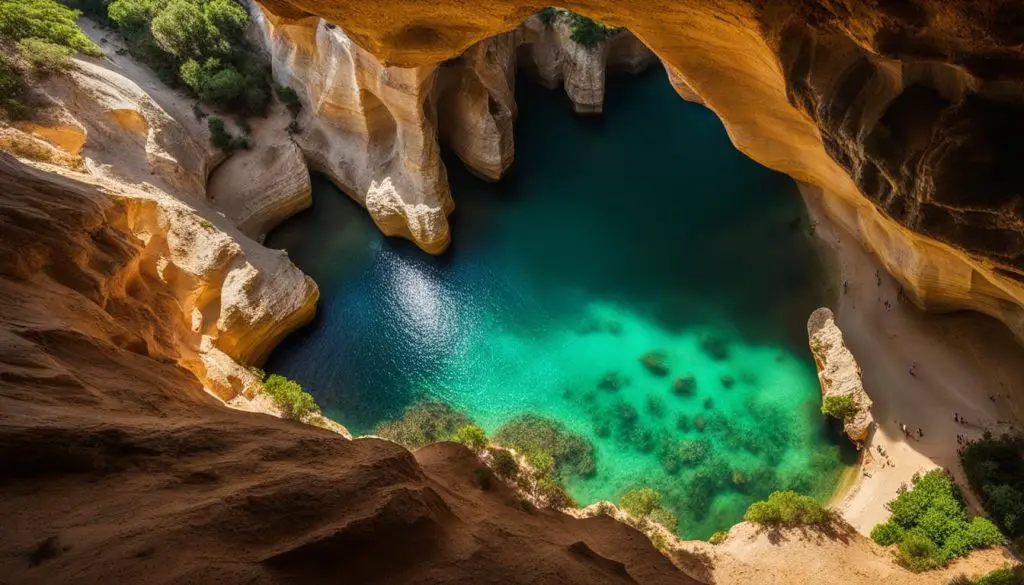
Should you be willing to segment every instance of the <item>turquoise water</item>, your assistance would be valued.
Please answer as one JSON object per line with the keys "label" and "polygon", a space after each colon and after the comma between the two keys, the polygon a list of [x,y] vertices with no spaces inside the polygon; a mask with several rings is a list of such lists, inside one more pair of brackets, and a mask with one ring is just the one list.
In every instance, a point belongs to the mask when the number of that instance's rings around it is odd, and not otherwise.
{"label": "turquoise water", "polygon": [[[514,174],[496,185],[475,179],[453,158],[446,158],[454,200],[452,249],[438,258],[425,255],[408,242],[382,237],[364,211],[322,178],[314,175],[314,206],[272,232],[267,244],[288,250],[292,259],[319,284],[322,295],[315,323],[288,338],[272,355],[266,369],[299,380],[331,416],[357,433],[368,433],[421,396],[437,397],[469,412],[490,433],[517,413],[534,412],[557,418],[595,443],[597,474],[569,481],[569,492],[583,504],[616,497],[627,488],[646,485],[659,489],[680,519],[679,532],[686,537],[705,537],[738,521],[748,504],[775,489],[793,489],[827,499],[841,471],[839,444],[821,420],[816,374],[806,346],[805,320],[823,302],[821,266],[807,235],[797,188],[789,178],[761,167],[735,151],[714,114],[678,98],[660,70],[611,80],[603,118],[576,117],[563,95],[522,81],[516,89],[520,110],[516,132],[517,160]],[[669,373],[652,373],[639,358],[657,351]],[[676,395],[673,382],[684,375],[695,378],[693,396]]]}

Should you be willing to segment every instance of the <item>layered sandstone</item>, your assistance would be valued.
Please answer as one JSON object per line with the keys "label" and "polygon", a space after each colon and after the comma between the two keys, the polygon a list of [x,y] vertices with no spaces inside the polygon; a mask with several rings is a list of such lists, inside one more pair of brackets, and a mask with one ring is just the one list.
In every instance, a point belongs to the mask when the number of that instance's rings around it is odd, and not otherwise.
{"label": "layered sandstone", "polygon": [[[889,3],[836,0],[770,2],[687,0],[667,4],[646,0],[629,4],[598,0],[568,3],[566,7],[609,24],[627,27],[666,63],[682,95],[700,101],[719,115],[736,147],[763,164],[823,190],[836,219],[864,235],[916,303],[935,310],[970,308],[998,317],[1024,339],[1024,209],[1012,145],[1024,124],[1018,2],[1005,0],[952,4],[938,0],[911,0]],[[455,58],[477,42],[515,28],[540,7],[511,0],[489,0],[469,8],[455,0],[405,2],[400,6],[320,0],[264,0],[263,5],[281,21],[296,22],[315,14],[345,29],[350,39],[392,66],[425,67]]]}
{"label": "layered sandstone", "polygon": [[842,332],[835,322],[833,312],[827,308],[819,308],[812,313],[807,324],[810,349],[817,368],[823,402],[830,397],[849,396],[856,408],[856,412],[843,418],[844,433],[855,443],[862,443],[867,439],[873,423],[873,418],[871,414],[872,401],[864,390],[860,367],[852,353],[844,344]]}
{"label": "layered sandstone", "polygon": [[239,230],[252,239],[261,243],[271,229],[298,212],[308,208],[313,204],[310,177],[303,153],[286,131],[291,118],[280,104],[275,104],[268,118],[251,122],[250,148],[235,152],[210,175],[207,187],[207,197],[211,204],[226,215]]}
{"label": "layered sandstone", "polygon": [[[94,242],[78,242],[81,252],[75,259],[96,283],[97,301],[113,307],[128,302],[150,307],[151,317],[132,332],[149,354],[187,368],[220,398],[230,399],[259,382],[247,367],[260,364],[280,338],[313,318],[318,292],[316,285],[290,262],[284,252],[266,249],[242,233],[232,219],[255,236],[296,207],[281,192],[309,205],[308,177],[301,156],[287,138],[241,157],[241,165],[268,152],[274,156],[269,169],[282,185],[276,190],[258,191],[259,185],[240,183],[232,198],[224,196],[226,217],[207,200],[207,177],[225,155],[211,148],[203,122],[192,113],[191,101],[165,87],[151,72],[111,48],[111,58],[77,59],[71,73],[48,77],[38,88],[46,100],[32,123],[5,130],[6,135],[22,141],[44,141],[64,158],[47,151],[35,159],[59,164],[76,161],[63,167],[40,162],[42,173],[6,160],[3,175],[12,182],[64,181],[59,174],[78,184],[91,186],[95,197],[111,202],[94,221],[95,225],[111,224],[131,235],[139,258],[122,273],[112,273],[112,263],[87,260]],[[18,214],[34,202],[6,200]],[[250,173],[253,181],[268,176]],[[44,229],[60,231],[60,223]],[[16,251],[18,242],[5,242]],[[291,160],[279,156],[291,152]]]}

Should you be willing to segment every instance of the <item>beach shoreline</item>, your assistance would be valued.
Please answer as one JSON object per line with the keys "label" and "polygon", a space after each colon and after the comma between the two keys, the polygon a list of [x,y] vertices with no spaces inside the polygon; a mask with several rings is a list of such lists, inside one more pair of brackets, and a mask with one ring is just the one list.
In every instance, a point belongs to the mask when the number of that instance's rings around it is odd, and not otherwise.
{"label": "beach shoreline", "polygon": [[[1020,407],[1024,402],[1024,351],[1008,328],[991,318],[970,311],[947,314],[924,313],[902,295],[900,284],[883,269],[876,256],[825,212],[820,189],[801,184],[800,189],[814,233],[822,250],[827,275],[834,279],[836,293],[832,308],[847,345],[861,366],[865,390],[874,402],[872,410],[876,424],[865,443],[852,480],[840,482],[830,502],[859,533],[868,535],[873,527],[889,518],[885,504],[896,496],[901,485],[909,485],[914,475],[936,468],[946,468],[964,489],[974,513],[982,512],[959,466],[957,435],[976,440],[987,430],[997,432],[1022,429]],[[966,419],[967,425],[954,421],[954,412]],[[911,436],[904,435],[899,424],[906,424]]]}

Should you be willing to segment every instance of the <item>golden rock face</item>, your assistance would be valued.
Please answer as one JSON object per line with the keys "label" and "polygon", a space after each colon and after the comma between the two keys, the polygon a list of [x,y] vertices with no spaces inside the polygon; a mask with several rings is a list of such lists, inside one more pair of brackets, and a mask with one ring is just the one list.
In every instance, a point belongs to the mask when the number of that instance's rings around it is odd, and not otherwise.
{"label": "golden rock face", "polygon": [[[1024,7],[1010,0],[963,3],[923,0],[892,2],[846,0],[713,0],[637,1],[589,0],[558,5],[631,31],[664,61],[683,97],[702,102],[720,117],[736,147],[753,159],[821,190],[828,210],[880,257],[919,305],[941,310],[971,308],[996,316],[1024,338],[1024,180],[1017,171],[1012,145],[1024,129],[1023,78]],[[406,67],[434,65],[463,53],[473,44],[514,28],[543,6],[510,0],[410,0],[398,3],[327,0],[261,0],[276,24],[297,23],[315,14],[343,28],[351,39],[386,64]]]}

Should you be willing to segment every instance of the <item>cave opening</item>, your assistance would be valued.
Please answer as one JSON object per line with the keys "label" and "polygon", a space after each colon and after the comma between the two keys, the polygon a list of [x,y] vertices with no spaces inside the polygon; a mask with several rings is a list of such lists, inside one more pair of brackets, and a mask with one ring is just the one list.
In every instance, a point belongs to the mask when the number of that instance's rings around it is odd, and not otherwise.
{"label": "cave opening", "polygon": [[685,537],[706,537],[739,521],[746,506],[776,489],[791,489],[828,499],[852,454],[822,419],[816,373],[806,348],[805,317],[826,298],[824,271],[807,229],[802,203],[792,179],[759,166],[734,149],[714,113],[679,98],[659,66],[636,76],[616,74],[608,78],[604,117],[580,117],[561,92],[547,90],[526,74],[517,79],[516,161],[513,173],[496,183],[479,179],[450,151],[444,157],[457,210],[451,215],[452,247],[441,256],[428,256],[408,241],[383,237],[365,212],[321,176],[314,176],[314,206],[271,232],[267,244],[288,250],[291,258],[322,288],[318,314],[313,324],[289,337],[271,356],[266,369],[300,381],[330,415],[358,434],[369,433],[419,400],[441,400],[465,412],[490,435],[519,414],[537,414],[557,421],[595,446],[596,474],[566,477],[567,490],[582,504],[617,499],[624,490],[641,485],[658,489],[679,519],[678,532]]}

